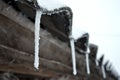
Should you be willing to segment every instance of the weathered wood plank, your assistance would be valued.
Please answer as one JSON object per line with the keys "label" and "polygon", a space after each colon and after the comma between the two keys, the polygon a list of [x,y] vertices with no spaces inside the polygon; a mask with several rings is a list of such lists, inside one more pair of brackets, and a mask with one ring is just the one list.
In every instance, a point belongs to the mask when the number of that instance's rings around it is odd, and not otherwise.
{"label": "weathered wood plank", "polygon": [[94,44],[89,44],[90,54],[90,58],[95,64],[95,62],[97,55],[98,50],[98,46]]}
{"label": "weathered wood plank", "polygon": [[98,46],[94,44],[89,44],[90,52],[91,55],[90,56],[94,58],[95,59],[96,59],[98,50]]}
{"label": "weathered wood plank", "polygon": [[36,70],[33,66],[33,62],[34,58],[33,55],[31,55],[27,53],[20,51],[17,50],[3,45],[0,45],[0,71],[9,71],[25,74],[38,75],[39,72],[39,76],[43,76],[43,77],[47,76],[51,77],[53,74],[53,76],[57,76],[59,74],[60,76],[61,72],[63,74],[68,73],[66,74],[71,74],[72,68],[59,62],[45,59],[40,57],[40,61],[41,61],[40,63],[39,70]]}
{"label": "weathered wood plank", "polygon": [[[15,64],[19,64],[17,65],[21,64],[25,65],[23,66],[29,67],[24,64],[29,64],[32,69],[33,66],[34,56],[29,54],[30,53],[24,53],[26,52],[19,51],[13,48],[8,47],[3,45],[0,45],[0,60],[3,60],[3,62],[0,62],[0,64],[5,64],[3,63],[9,64],[13,64],[11,63]],[[40,62],[41,60],[40,65],[40,67],[45,67],[45,68],[57,71],[66,73],[70,73],[72,70],[72,68],[68,66],[56,61],[50,60],[43,58],[40,57]],[[57,67],[54,67],[55,66]]]}
{"label": "weathered wood plank", "polygon": [[[15,65],[11,64],[13,65],[4,64],[0,64],[0,71],[2,71],[9,72],[7,71],[11,72],[23,74],[32,75],[36,76],[49,77],[57,77],[61,74],[56,74],[58,73],[51,71],[46,70],[48,69],[42,69],[42,68],[38,71],[27,69],[29,68],[21,67],[23,66],[16,64],[18,65]],[[27,66],[27,65],[26,64],[26,66]],[[29,65],[28,64],[28,66],[29,66]]]}
{"label": "weathered wood plank", "polygon": [[[0,45],[0,71],[11,72],[22,74],[30,75],[35,76],[43,77],[55,79],[55,80],[64,79],[65,74],[67,76],[69,77],[67,79],[71,80],[75,79],[73,80],[78,80],[79,78],[79,76],[73,76],[71,72],[72,71],[72,67],[71,69],[70,67],[63,64],[59,62],[54,61],[45,59],[40,57],[40,61],[41,61],[40,63],[39,70],[37,70],[34,68],[33,67],[33,55],[31,55],[27,53],[20,51],[17,50],[3,45]],[[65,79],[66,80],[66,76]]]}

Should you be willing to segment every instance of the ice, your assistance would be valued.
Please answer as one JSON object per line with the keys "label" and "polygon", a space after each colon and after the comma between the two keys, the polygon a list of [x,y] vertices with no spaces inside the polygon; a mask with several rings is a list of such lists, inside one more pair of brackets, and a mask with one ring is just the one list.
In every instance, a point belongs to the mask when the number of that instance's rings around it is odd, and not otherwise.
{"label": "ice", "polygon": [[89,63],[89,54],[88,53],[84,54],[86,55],[86,64],[87,74],[90,74],[90,70]]}
{"label": "ice", "polygon": [[101,66],[102,70],[103,78],[105,79],[106,78],[106,74],[105,70],[104,65]]}
{"label": "ice", "polygon": [[40,23],[42,12],[38,9],[36,12],[35,25],[35,54],[34,63],[34,67],[37,69],[39,69],[39,47],[40,33]]}
{"label": "ice", "polygon": [[[87,49],[85,54],[86,58],[86,64],[87,74],[90,74],[90,70],[89,59],[89,55],[90,51],[89,46],[90,45],[86,45]],[[87,43],[89,44],[89,42]]]}
{"label": "ice", "polygon": [[[106,74],[104,65],[104,55],[100,58],[102,61],[101,66],[102,73],[104,80],[106,78]],[[103,58],[103,59],[102,59],[102,58]]]}
{"label": "ice", "polygon": [[76,65],[76,61],[75,52],[74,39],[72,38],[71,37],[70,42],[71,47],[72,57],[73,69],[73,74],[76,75],[77,74]]}

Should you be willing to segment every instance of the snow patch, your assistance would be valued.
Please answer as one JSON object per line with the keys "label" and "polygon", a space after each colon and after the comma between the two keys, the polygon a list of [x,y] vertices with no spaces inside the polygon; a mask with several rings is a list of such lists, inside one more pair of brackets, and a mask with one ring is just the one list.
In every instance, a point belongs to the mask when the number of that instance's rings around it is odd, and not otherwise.
{"label": "snow patch", "polygon": [[[86,33],[88,33],[82,30],[78,30],[80,31],[72,32],[72,34],[73,36],[75,40],[76,40],[81,37]],[[74,25],[73,28],[75,28]]]}
{"label": "snow patch", "polygon": [[37,0],[38,5],[41,7],[50,11],[51,10],[57,9],[61,7],[65,7],[67,5],[63,4],[57,0]]}

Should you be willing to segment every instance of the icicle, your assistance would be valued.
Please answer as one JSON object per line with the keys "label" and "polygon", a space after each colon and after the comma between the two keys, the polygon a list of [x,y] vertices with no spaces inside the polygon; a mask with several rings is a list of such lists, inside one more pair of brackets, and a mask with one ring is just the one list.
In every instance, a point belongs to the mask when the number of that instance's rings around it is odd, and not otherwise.
{"label": "icicle", "polygon": [[89,53],[86,53],[86,64],[87,74],[90,74],[90,70],[89,63]]}
{"label": "icicle", "polygon": [[77,73],[76,66],[76,62],[75,51],[74,40],[75,39],[71,37],[70,39],[70,43],[71,47],[72,57],[73,69],[73,74],[76,75]]}
{"label": "icicle", "polygon": [[99,64],[96,58],[95,63],[96,61],[96,66],[99,66]]}
{"label": "icicle", "polygon": [[40,10],[37,10],[36,12],[35,25],[35,55],[34,62],[34,66],[37,70],[39,67],[39,47],[40,33],[40,21],[42,13]]}
{"label": "icicle", "polygon": [[105,70],[104,65],[101,66],[102,70],[103,78],[105,79],[106,78],[106,74]]}

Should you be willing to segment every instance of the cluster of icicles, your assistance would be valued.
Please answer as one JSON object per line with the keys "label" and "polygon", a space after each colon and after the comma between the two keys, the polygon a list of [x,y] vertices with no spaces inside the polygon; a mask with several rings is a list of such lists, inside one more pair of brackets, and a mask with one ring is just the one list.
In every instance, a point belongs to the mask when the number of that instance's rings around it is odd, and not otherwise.
{"label": "cluster of icicles", "polygon": [[[37,69],[39,69],[39,47],[40,33],[40,29],[41,15],[43,14],[43,10],[42,12],[39,8],[36,12],[35,23],[35,54],[34,63],[34,67]],[[75,39],[73,35],[72,36],[72,32],[70,36],[69,34],[70,38],[70,43],[72,55],[72,59],[73,69],[73,74],[76,75],[77,74],[76,63],[75,50],[75,44],[74,43]],[[89,61],[89,54],[87,49],[86,54],[86,64],[87,74],[90,74]],[[102,68],[103,78],[107,78],[106,77],[105,71],[103,65]]]}

